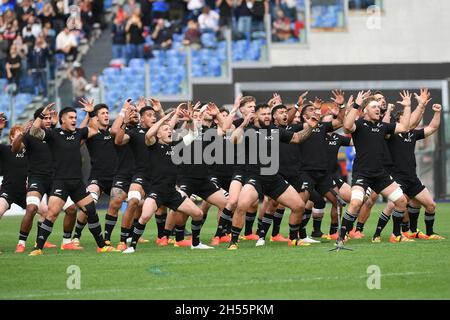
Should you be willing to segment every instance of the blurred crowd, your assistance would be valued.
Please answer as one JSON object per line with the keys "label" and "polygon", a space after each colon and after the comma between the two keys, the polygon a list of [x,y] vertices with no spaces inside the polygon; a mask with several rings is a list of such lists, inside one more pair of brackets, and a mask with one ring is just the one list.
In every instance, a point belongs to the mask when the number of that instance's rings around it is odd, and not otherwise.
{"label": "blurred crowd", "polygon": [[250,39],[256,34],[266,33],[264,16],[271,15],[272,19],[272,37],[274,41],[283,41],[290,38],[299,39],[300,33],[304,26],[304,13],[296,11],[298,6],[304,4],[304,0],[168,0],[164,1],[152,0],[119,0],[117,8],[114,15],[112,29],[113,59],[122,59],[129,60],[135,58],[151,58],[151,49],[171,49],[174,34],[183,35],[183,45],[199,45],[202,33],[215,33],[220,39],[222,28],[231,28],[233,40]]}
{"label": "blurred crowd", "polygon": [[[66,62],[72,62],[77,60],[79,42],[85,39],[89,39],[94,23],[103,23],[103,0],[81,0],[75,2],[79,7],[75,13],[70,11],[75,1],[51,0],[0,0],[0,78],[7,78],[9,83],[16,85],[16,91],[27,92],[46,95],[47,81],[54,78],[55,69],[60,66],[64,67]],[[73,24],[67,23],[72,12]]]}

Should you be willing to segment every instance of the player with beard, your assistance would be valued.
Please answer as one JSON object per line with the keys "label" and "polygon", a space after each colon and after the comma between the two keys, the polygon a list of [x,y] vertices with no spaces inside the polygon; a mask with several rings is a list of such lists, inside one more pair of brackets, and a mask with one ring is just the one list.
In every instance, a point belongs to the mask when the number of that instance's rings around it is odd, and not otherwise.
{"label": "player with beard", "polygon": [[[436,103],[433,107],[434,115],[429,125],[422,129],[411,130],[405,133],[390,135],[387,140],[394,165],[392,173],[396,181],[398,181],[407,198],[414,206],[408,207],[409,213],[409,219],[411,232],[403,232],[403,235],[411,239],[418,238],[436,240],[445,239],[433,231],[434,224],[436,205],[430,193],[417,176],[416,171],[415,145],[417,141],[424,139],[430,136],[439,129],[442,106]],[[411,208],[420,208],[422,205],[426,211],[425,216],[426,234],[417,229],[418,212],[413,211]],[[390,215],[386,214],[387,219],[383,219],[383,216],[380,217],[376,231],[371,242],[381,242],[381,233],[390,217]],[[399,112],[395,118],[395,123],[402,123],[404,115],[403,112]],[[394,243],[398,242],[393,234],[389,240]]]}
{"label": "player with beard", "polygon": [[[10,145],[6,145],[0,144],[0,168],[3,174],[3,179],[0,188],[0,218],[10,208],[13,203],[23,208],[26,208],[26,189],[27,167],[27,159],[26,150],[24,149],[18,152],[12,152],[12,145],[17,138],[24,133],[24,129],[20,126],[16,125],[11,128],[9,134],[9,139]],[[0,134],[6,124],[6,117],[0,112]]]}
{"label": "player with beard", "polygon": [[[344,122],[344,128],[346,133],[352,133],[352,136],[356,151],[356,157],[353,164],[355,173],[353,177],[351,201],[343,217],[339,237],[335,245],[341,248],[348,231],[352,230],[354,222],[357,218],[358,213],[363,201],[366,190],[369,186],[374,191],[385,196],[395,204],[394,219],[394,231],[395,239],[399,242],[407,238],[401,236],[400,226],[406,207],[407,201],[401,188],[385,170],[382,162],[384,149],[385,135],[403,133],[408,131],[410,122],[411,112],[411,96],[408,91],[401,93],[402,101],[397,102],[404,107],[404,116],[401,122],[396,124],[386,123],[381,121],[380,103],[372,96],[370,96],[370,91],[366,92],[359,92],[354,104],[349,103],[352,108],[345,117]],[[356,120],[361,107],[363,111],[363,117]]]}
{"label": "player with beard", "polygon": [[45,219],[40,228],[36,248],[29,254],[32,256],[43,255],[42,250],[45,242],[51,233],[55,222],[60,211],[63,207],[69,195],[80,209],[87,214],[90,232],[91,232],[98,246],[97,252],[101,253],[106,252],[113,252],[117,250],[110,246],[105,245],[101,232],[101,227],[92,196],[86,191],[86,187],[82,180],[80,142],[97,134],[94,130],[87,128],[80,129],[76,127],[76,110],[72,108],[63,108],[59,114],[59,121],[62,128],[46,129],[42,129],[42,120],[51,110],[51,106],[47,106],[34,122],[30,130],[30,135],[47,142],[52,153],[56,168],[54,176],[53,186],[48,205],[48,212]]}
{"label": "player with beard", "polygon": [[[80,102],[86,112],[86,116],[80,128],[88,125],[92,130],[98,133],[86,140],[86,144],[91,160],[91,170],[87,189],[91,194],[96,204],[102,192],[108,195],[111,195],[114,174],[117,164],[117,155],[109,121],[109,109],[107,105],[103,104],[98,104],[94,106],[93,100],[82,99]],[[104,236],[106,245],[110,245],[110,237],[117,220],[118,211],[108,212],[105,217],[105,221]],[[79,241],[83,227],[87,224],[87,216],[82,212],[77,219],[77,226],[73,242],[79,245]]]}
{"label": "player with beard", "polygon": [[[16,247],[15,253],[25,253],[26,241],[31,230],[34,217],[39,211],[40,217],[38,221],[38,236],[40,227],[47,211],[47,205],[43,199],[44,195],[49,196],[51,192],[53,181],[54,165],[51,152],[47,143],[30,135],[28,131],[33,122],[31,121],[25,134],[20,134],[14,141],[12,148],[13,152],[18,152],[26,149],[28,161],[27,194],[26,199],[26,211],[21,223],[19,235],[19,241]],[[63,228],[64,234],[61,246],[61,250],[81,250],[71,240],[72,231],[75,223],[77,210],[71,199],[68,199],[63,208],[66,214],[64,218]],[[57,116],[56,112],[45,114],[41,124],[43,129],[49,129],[56,126],[57,122]],[[34,120],[43,112],[44,107],[40,107],[34,114]],[[56,246],[46,242],[43,248],[54,248]]]}
{"label": "player with beard", "polygon": [[[145,134],[156,121],[156,111],[149,105],[145,105],[145,99],[143,104],[141,100],[138,107],[140,118],[140,122],[138,126],[125,132],[126,124],[124,126],[123,117],[120,113],[118,119],[119,129],[115,137],[115,143],[121,146],[129,143],[135,159],[135,166],[134,173],[128,194],[128,202],[126,210],[122,220],[122,227],[130,229],[132,227],[133,217],[137,223],[136,217],[139,216],[142,209],[141,204],[148,182],[148,176],[151,171],[148,161],[148,149],[145,144]],[[126,245],[122,240],[119,244],[118,249],[122,250],[126,250]],[[157,112],[163,116],[162,109]]]}
{"label": "player with beard", "polygon": [[[192,249],[213,249],[213,247],[206,246],[200,242],[200,230],[203,223],[203,213],[195,204],[192,200],[178,192],[175,187],[177,177],[176,166],[173,161],[174,147],[179,143],[172,140],[172,132],[179,117],[183,117],[187,115],[187,123],[185,129],[190,132],[179,142],[188,145],[194,141],[197,134],[192,118],[192,112],[186,113],[182,110],[180,105],[177,110],[169,114],[162,118],[147,131],[146,138],[146,144],[148,145],[151,165],[154,170],[152,172],[150,190],[144,203],[143,212],[133,231],[131,246],[122,253],[134,253],[136,249],[138,237],[143,233],[146,224],[151,218],[158,208],[165,206],[176,212],[187,215],[192,217]],[[171,231],[166,230],[166,235]],[[170,119],[169,123],[166,122]]]}
{"label": "player with beard", "polygon": [[317,120],[313,117],[305,119],[304,129],[295,133],[277,127],[271,123],[271,113],[270,106],[266,104],[262,104],[255,107],[256,114],[250,114],[245,118],[243,123],[232,133],[232,142],[241,144],[244,139],[244,130],[246,135],[254,142],[256,142],[257,154],[256,165],[250,161],[254,154],[246,153],[246,171],[247,179],[240,193],[237,208],[233,217],[232,234],[232,238],[228,250],[234,250],[239,249],[237,245],[240,233],[244,224],[244,220],[245,214],[248,210],[258,199],[262,195],[266,195],[281,204],[291,209],[291,214],[289,219],[290,235],[290,240],[288,243],[290,246],[297,245],[298,240],[298,233],[305,204],[294,188],[277,173],[273,174],[264,174],[266,170],[273,169],[264,164],[261,153],[264,149],[272,153],[268,156],[272,157],[277,150],[272,150],[272,141],[284,143],[300,143],[306,140],[311,134],[313,129],[317,124]]}
{"label": "player with beard", "polygon": [[[208,167],[205,162],[203,156],[203,152],[205,149],[217,135],[217,129],[214,128],[214,119],[217,119],[219,127],[223,126],[224,119],[217,106],[211,102],[203,106],[200,110],[201,124],[198,128],[198,135],[193,142],[182,149],[183,157],[184,162],[179,167],[177,183],[180,191],[190,198],[193,193],[205,201],[217,207],[220,213],[224,210],[227,202],[223,191],[208,178]],[[184,240],[184,232],[187,215],[177,212],[178,217],[175,225],[176,241],[174,246],[178,247],[191,246],[191,240]],[[195,154],[201,154],[201,163],[197,163]],[[203,222],[207,218],[203,216]]]}

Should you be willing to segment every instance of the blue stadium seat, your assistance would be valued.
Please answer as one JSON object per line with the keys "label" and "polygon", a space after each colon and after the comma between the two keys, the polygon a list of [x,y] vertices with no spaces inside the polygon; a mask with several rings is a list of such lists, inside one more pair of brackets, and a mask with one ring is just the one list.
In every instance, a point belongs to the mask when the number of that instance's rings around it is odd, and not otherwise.
{"label": "blue stadium seat", "polygon": [[145,60],[144,59],[134,58],[136,59],[131,59],[129,63],[129,67],[137,69],[144,68],[145,64]]}

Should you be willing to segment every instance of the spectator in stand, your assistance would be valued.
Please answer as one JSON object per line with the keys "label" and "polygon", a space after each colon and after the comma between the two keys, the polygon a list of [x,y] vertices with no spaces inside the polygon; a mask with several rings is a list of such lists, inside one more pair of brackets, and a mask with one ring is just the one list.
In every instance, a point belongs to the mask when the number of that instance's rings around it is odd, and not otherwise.
{"label": "spectator in stand", "polygon": [[16,45],[13,44],[10,48],[10,50],[9,54],[6,59],[5,70],[6,68],[7,77],[8,81],[10,84],[15,83],[17,87],[16,92],[19,88],[20,83],[21,67],[21,62],[23,57],[20,56]]}
{"label": "spectator in stand", "polygon": [[233,0],[217,0],[216,3],[216,7],[219,8],[220,16],[220,20],[219,24],[222,28],[222,26],[231,27],[232,25],[232,18]]}
{"label": "spectator in stand", "polygon": [[31,15],[28,17],[28,21],[27,24],[23,27],[22,31],[22,35],[25,39],[25,34],[27,34],[27,36],[31,36],[35,39],[39,36],[42,31],[42,26],[40,22],[36,21],[36,17]]}
{"label": "spectator in stand", "polygon": [[112,29],[112,58],[115,59],[122,59],[126,60],[126,37],[125,24],[124,20],[116,16],[116,17],[113,22]]}
{"label": "spectator in stand", "polygon": [[27,71],[27,67],[28,63],[27,59],[28,53],[29,52],[27,43],[24,42],[22,37],[19,35],[13,40],[12,45],[16,46],[18,54],[21,58],[22,59],[21,64],[21,75],[25,75]]}
{"label": "spectator in stand", "polygon": [[[6,61],[6,59],[8,55],[8,48],[9,46],[8,41],[7,41],[3,39],[3,35],[4,34],[0,33],[0,78],[7,78],[7,75],[5,67]],[[1,87],[0,90],[2,89]]]}
{"label": "spectator in stand", "polygon": [[10,44],[15,39],[20,32],[19,28],[19,24],[17,19],[14,19],[12,22],[8,23],[7,22],[6,30],[3,35],[4,39],[8,40]]}
{"label": "spectator in stand", "polygon": [[47,23],[52,23],[52,20],[54,20],[56,15],[52,6],[51,3],[47,2],[44,6],[41,14],[39,15],[38,16],[42,24],[44,25]]}
{"label": "spectator in stand", "polygon": [[65,58],[66,62],[67,61],[71,60],[72,61],[76,60],[77,54],[77,41],[75,37],[66,26],[57,36],[56,39],[56,52],[64,54]]}
{"label": "spectator in stand", "polygon": [[284,41],[292,37],[291,24],[291,20],[287,17],[285,16],[283,11],[279,8],[276,12],[278,18],[273,22],[272,32],[273,34],[273,41],[280,42]]}
{"label": "spectator in stand", "polygon": [[16,15],[19,21],[20,30],[21,29],[28,23],[28,21],[29,17],[35,15],[35,13],[32,2],[29,0],[23,0],[20,6],[16,7]]}
{"label": "spectator in stand", "polygon": [[66,23],[68,16],[68,15],[64,13],[64,2],[59,0],[56,4],[55,11],[55,16],[53,20],[52,18],[52,26],[55,30],[57,34],[58,33],[66,27]]}
{"label": "spectator in stand", "polygon": [[193,20],[189,20],[188,22],[187,29],[184,36],[183,43],[185,45],[189,45],[200,46],[201,42],[200,40],[201,34],[197,23]]}
{"label": "spectator in stand", "polygon": [[213,12],[209,6],[205,6],[202,10],[202,14],[198,17],[198,21],[201,32],[217,32],[219,28],[219,20],[220,18],[218,13],[214,11]]}
{"label": "spectator in stand", "polygon": [[91,7],[91,3],[90,2],[85,0],[80,2],[80,13],[82,24],[82,29],[84,34],[86,38],[89,38],[92,30],[93,24],[93,19]]}
{"label": "spectator in stand", "polygon": [[142,21],[140,17],[140,9],[136,8],[132,16],[128,20],[125,28],[127,39],[127,46],[128,60],[135,58],[144,58],[144,43],[145,41],[143,35],[143,26]]}
{"label": "spectator in stand", "polygon": [[240,34],[245,36],[248,39],[250,39],[251,32],[252,18],[252,13],[250,10],[249,6],[252,7],[252,3],[251,0],[237,0],[237,5],[235,10],[237,18],[237,30]]}
{"label": "spectator in stand", "polygon": [[294,24],[294,28],[293,33],[294,31],[294,36],[301,41],[304,39],[301,39],[302,35],[302,30],[306,29],[305,28],[304,20],[304,13],[299,13],[298,17],[299,18],[295,20]]}
{"label": "spectator in stand", "polygon": [[172,44],[172,33],[169,27],[166,27],[164,19],[157,19],[156,23],[155,25],[151,36],[154,42],[154,49],[170,49]]}
{"label": "spectator in stand", "polygon": [[201,11],[205,4],[205,1],[203,0],[184,0],[187,1],[188,19],[192,19],[197,20],[198,16],[200,15]]}
{"label": "spectator in stand", "polygon": [[141,11],[141,7],[140,4],[135,1],[137,0],[127,0],[127,2],[123,7],[124,14],[126,19],[131,18],[136,11],[137,10],[138,10],[140,15]]}
{"label": "spectator in stand", "polygon": [[264,31],[264,17],[269,11],[269,4],[268,0],[251,0],[252,4],[252,13],[253,29],[256,31]]}
{"label": "spectator in stand", "polygon": [[150,26],[152,25],[152,21],[153,9],[152,10],[153,5],[153,1],[151,0],[142,0],[141,3],[141,16],[142,22],[144,26]]}
{"label": "spectator in stand", "polygon": [[32,75],[35,92],[33,92],[37,95],[42,94],[45,96],[47,95],[46,70],[47,64],[47,60],[48,62],[50,57],[49,53],[48,46],[43,36],[39,36],[36,40],[33,48],[30,52],[29,57],[29,73]]}
{"label": "spectator in stand", "polygon": [[78,108],[82,106],[79,104],[79,100],[85,98],[86,96],[87,91],[88,87],[87,88],[88,83],[86,79],[85,80],[85,75],[84,70],[80,67],[78,63],[73,64],[78,65],[68,72],[68,76],[71,81],[72,85],[73,102],[72,105],[74,108]]}
{"label": "spectator in stand", "polygon": [[42,15],[43,9],[44,7],[47,2],[43,0],[36,0],[34,4],[35,13],[38,17],[41,13]]}
{"label": "spectator in stand", "polygon": [[87,84],[85,88],[86,90],[86,96],[89,100],[100,101],[101,101],[100,88],[99,89],[98,79],[97,75],[93,74],[91,78],[91,82]]}

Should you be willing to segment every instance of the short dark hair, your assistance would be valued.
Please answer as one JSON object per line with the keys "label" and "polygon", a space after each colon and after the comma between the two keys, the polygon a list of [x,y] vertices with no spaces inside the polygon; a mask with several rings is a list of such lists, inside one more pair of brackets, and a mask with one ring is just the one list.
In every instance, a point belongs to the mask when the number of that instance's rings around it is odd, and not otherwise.
{"label": "short dark hair", "polygon": [[272,114],[272,118],[273,118],[277,110],[284,109],[288,110],[287,109],[287,107],[285,105],[281,104],[279,105],[278,105],[274,107],[273,108],[271,114]]}
{"label": "short dark hair", "polygon": [[59,123],[62,124],[62,116],[67,113],[71,112],[75,112],[75,113],[77,112],[75,108],[71,107],[66,107],[62,109],[61,110],[59,113]]}
{"label": "short dark hair", "polygon": [[379,94],[384,96],[383,92],[379,90],[376,91],[372,94],[375,95]]}
{"label": "short dark hair", "polygon": [[230,114],[229,110],[224,107],[220,107],[219,110],[220,113],[225,112],[229,115]]}
{"label": "short dark hair", "polygon": [[401,110],[396,113],[395,114],[392,118],[393,121],[390,122],[395,122],[395,123],[400,121],[400,118],[403,114],[404,113],[403,110]]}
{"label": "short dark hair", "polygon": [[102,109],[107,109],[109,112],[109,109],[107,105],[103,103],[101,103],[96,105],[95,104],[93,112],[94,116],[97,116],[99,111]]}
{"label": "short dark hair", "polygon": [[39,108],[35,111],[33,117],[35,121],[43,111],[46,108],[43,106]]}
{"label": "short dark hair", "polygon": [[271,108],[270,107],[268,104],[264,103],[261,104],[259,104],[255,106],[255,112],[256,112],[261,109]]}
{"label": "short dark hair", "polygon": [[152,108],[154,107],[148,106],[146,106],[142,108],[141,109],[139,112],[139,113],[141,117],[143,116],[145,112],[150,110],[154,112],[156,111]]}
{"label": "short dark hair", "polygon": [[315,108],[314,105],[313,105],[309,103],[308,103],[304,105],[303,105],[302,109],[300,113],[300,117],[302,120],[304,113],[305,113],[307,108],[311,107]]}

